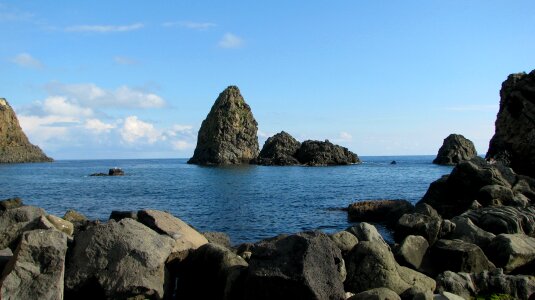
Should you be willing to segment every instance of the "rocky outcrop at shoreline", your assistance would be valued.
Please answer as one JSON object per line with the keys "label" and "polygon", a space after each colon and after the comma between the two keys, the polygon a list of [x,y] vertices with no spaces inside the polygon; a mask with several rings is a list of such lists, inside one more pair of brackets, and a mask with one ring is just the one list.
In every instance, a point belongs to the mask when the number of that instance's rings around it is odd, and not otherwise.
{"label": "rocky outcrop at shoreline", "polygon": [[512,74],[502,84],[500,92],[500,107],[495,124],[495,133],[490,142],[488,151],[486,157],[490,160],[498,161],[505,165],[510,166],[517,173],[530,176],[535,178],[535,69],[528,74],[524,73]]}
{"label": "rocky outcrop at shoreline", "polygon": [[36,162],[49,162],[53,160],[50,157],[46,156],[40,148],[30,143],[19,124],[19,122],[14,111],[5,98],[0,98],[0,163],[13,163]]}
{"label": "rocky outcrop at shoreline", "polygon": [[191,164],[212,165],[247,164],[258,157],[259,150],[257,132],[257,123],[253,116],[251,109],[242,96],[237,86],[229,86],[219,95],[206,118],[202,123],[201,127],[198,134],[197,145],[195,149],[193,157],[187,162]]}
{"label": "rocky outcrop at shoreline", "polygon": [[269,165],[285,166],[298,165],[319,166],[344,165],[360,163],[360,160],[357,155],[346,148],[333,144],[327,140],[323,141],[319,141],[307,140],[302,143],[299,142],[289,134],[283,131],[267,139],[256,161],[257,164],[271,166]]}
{"label": "rocky outcrop at shoreline", "polygon": [[467,139],[463,136],[458,134],[452,134],[445,138],[443,144],[439,150],[437,156],[433,161],[434,164],[445,165],[455,165],[463,161],[469,160],[478,155],[473,142]]}

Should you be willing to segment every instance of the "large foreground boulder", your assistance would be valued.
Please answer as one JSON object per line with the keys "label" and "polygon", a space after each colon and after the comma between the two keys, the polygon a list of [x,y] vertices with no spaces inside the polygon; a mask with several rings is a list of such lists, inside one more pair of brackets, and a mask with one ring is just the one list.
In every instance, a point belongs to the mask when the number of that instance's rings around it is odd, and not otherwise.
{"label": "large foreground boulder", "polygon": [[491,259],[495,262],[497,266],[503,268],[506,273],[516,272],[517,273],[535,275],[535,238],[520,234],[500,234],[493,239],[489,245],[488,250],[490,260]]}
{"label": "large foreground boulder", "polygon": [[261,165],[276,165],[280,166],[293,165],[299,165],[300,163],[295,156],[301,145],[301,143],[291,136],[291,135],[284,131],[282,131],[267,139],[260,153],[258,158],[257,163]]}
{"label": "large foreground boulder", "polygon": [[535,79],[535,70],[528,74],[524,73],[513,74],[508,76],[507,80],[503,82],[500,92],[500,106],[495,125],[496,129],[493,137],[490,142],[487,154],[487,158],[501,162],[512,167],[517,173],[535,177]]}
{"label": "large foreground boulder", "polygon": [[110,221],[105,224],[98,224],[78,233],[75,237],[73,246],[68,255],[65,282],[66,295],[73,298],[116,299],[116,298],[143,297],[153,299],[163,299],[166,286],[167,273],[165,263],[175,244],[172,238],[157,233],[148,227],[132,219],[127,218],[118,222]]}
{"label": "large foreground boulder", "polygon": [[435,281],[428,277],[411,269],[401,266],[395,261],[394,256],[387,244],[381,242],[371,241],[373,242],[364,241],[358,243],[348,255],[347,268],[347,278],[345,282],[346,290],[354,293],[358,293],[372,289],[382,287],[388,288],[399,294],[416,285],[423,290],[429,290],[433,291],[435,288]]}
{"label": "large foreground boulder", "polygon": [[16,246],[14,243],[22,234],[25,231],[31,230],[36,228],[36,221],[42,216],[46,214],[44,210],[40,208],[32,206],[22,206],[0,212],[0,249],[10,247],[13,251]]}
{"label": "large foreground boulder", "polygon": [[49,162],[53,160],[50,157],[46,156],[42,150],[37,146],[31,144],[19,124],[19,122],[14,111],[5,98],[0,98],[0,163],[12,163],[35,162]]}
{"label": "large foreground boulder", "polygon": [[67,237],[64,233],[54,230],[33,230],[24,233],[10,261],[6,267],[0,282],[0,299],[63,299],[65,263],[65,257],[67,249]]}
{"label": "large foreground boulder", "polygon": [[455,165],[463,161],[469,160],[476,156],[477,154],[475,147],[472,141],[468,140],[464,136],[457,134],[452,134],[445,138],[443,144],[439,150],[437,156],[433,161],[434,164],[445,165]]}
{"label": "large foreground boulder", "polygon": [[348,150],[347,148],[333,144],[326,139],[324,142],[311,140],[307,140],[302,143],[296,155],[297,158],[301,164],[313,166],[341,165],[345,165],[359,163],[360,161],[359,157],[354,153]]}
{"label": "large foreground boulder", "polygon": [[345,273],[344,263],[339,249],[334,244],[328,236],[320,232],[306,232],[288,236],[282,236],[255,244],[249,263],[249,267],[244,287],[244,299],[345,299],[344,294],[343,281]]}
{"label": "large foreground boulder", "polygon": [[257,123],[248,104],[246,103],[237,86],[230,86],[219,95],[206,118],[202,123],[198,134],[197,145],[193,157],[187,162],[191,164],[212,165],[247,164],[258,157],[259,150],[257,131]]}
{"label": "large foreground boulder", "polygon": [[448,270],[456,272],[479,272],[487,270],[492,270],[496,267],[488,259],[480,247],[476,245],[459,240],[449,240],[441,239],[435,243],[431,250],[432,256],[433,268],[438,272],[442,272]]}

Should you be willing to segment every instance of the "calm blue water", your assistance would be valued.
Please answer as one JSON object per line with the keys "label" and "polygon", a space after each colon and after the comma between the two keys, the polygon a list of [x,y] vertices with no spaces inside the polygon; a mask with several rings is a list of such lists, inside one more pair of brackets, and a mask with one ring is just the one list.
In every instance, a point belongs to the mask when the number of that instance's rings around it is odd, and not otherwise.
{"label": "calm blue water", "polygon": [[[336,209],[346,207],[352,202],[370,199],[406,199],[412,202],[418,201],[424,194],[431,182],[450,172],[451,168],[431,164],[433,156],[402,156],[398,157],[361,157],[365,163],[358,165],[331,167],[276,167],[254,166],[226,167],[203,167],[186,164],[187,159],[129,160],[99,160],[57,161],[52,163],[0,165],[0,199],[20,196],[25,203],[42,207],[50,213],[62,216],[67,209],[74,209],[93,219],[108,219],[111,210],[134,210],[150,208],[168,211],[202,231],[223,231],[230,235],[233,243],[249,242],[280,234],[316,229],[331,232],[348,228],[347,213]],[[105,172],[112,167],[121,167],[127,174],[123,177],[88,177],[91,173]],[[396,160],[398,164],[390,165],[391,160]]]}

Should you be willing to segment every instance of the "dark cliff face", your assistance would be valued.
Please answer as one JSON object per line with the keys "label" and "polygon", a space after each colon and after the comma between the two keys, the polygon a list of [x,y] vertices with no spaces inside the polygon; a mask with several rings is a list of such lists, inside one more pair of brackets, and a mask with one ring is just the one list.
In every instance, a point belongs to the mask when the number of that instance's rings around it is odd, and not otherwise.
{"label": "dark cliff face", "polygon": [[443,144],[439,150],[437,156],[433,162],[434,164],[445,165],[455,165],[463,161],[466,161],[471,159],[477,155],[473,142],[467,139],[463,136],[458,134],[451,134],[444,140]]}
{"label": "dark cliff face", "polygon": [[495,125],[496,129],[495,134],[491,140],[489,145],[489,149],[486,155],[487,159],[493,159],[511,167],[515,172],[533,177],[535,177],[535,69],[528,74],[522,73],[509,75],[506,81],[503,82],[500,94],[500,107]]}
{"label": "dark cliff face", "polygon": [[257,134],[257,123],[253,116],[251,109],[246,103],[237,86],[229,86],[218,97],[205,120],[203,121],[200,129],[198,135],[197,145],[193,157],[187,162],[192,164],[213,165],[247,164],[258,156],[259,150]]}
{"label": "dark cliff face", "polygon": [[36,162],[48,162],[53,160],[46,156],[40,148],[30,143],[20,126],[15,113],[5,98],[0,98],[0,163],[13,163]]}

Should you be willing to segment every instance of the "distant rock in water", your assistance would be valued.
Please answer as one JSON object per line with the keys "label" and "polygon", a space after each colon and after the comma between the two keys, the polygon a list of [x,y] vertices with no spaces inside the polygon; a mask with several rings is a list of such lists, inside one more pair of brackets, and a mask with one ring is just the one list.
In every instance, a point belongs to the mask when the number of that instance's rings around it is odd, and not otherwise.
{"label": "distant rock in water", "polygon": [[491,140],[489,145],[489,149],[486,155],[487,159],[498,161],[510,167],[517,173],[530,176],[535,178],[535,69],[528,74],[522,73],[509,75],[506,81],[503,82],[500,93],[501,100],[499,110],[495,124],[495,134]]}
{"label": "distant rock in water", "polygon": [[0,98],[0,163],[13,163],[36,162],[49,162],[53,160],[46,156],[40,148],[30,143],[27,137],[22,130],[15,113],[5,98]]}
{"label": "distant rock in water", "polygon": [[258,164],[263,165],[299,165],[300,163],[295,156],[301,145],[301,143],[299,142],[289,134],[283,131],[267,139],[259,155]]}
{"label": "distant rock in water", "polygon": [[259,151],[257,132],[257,123],[248,104],[246,104],[237,86],[230,86],[219,95],[206,118],[202,123],[198,136],[197,145],[193,157],[187,162],[191,164],[212,165],[247,164],[252,160],[257,158]]}
{"label": "distant rock in water", "polygon": [[314,166],[337,165],[343,165],[360,163],[360,160],[356,154],[341,146],[333,144],[327,140],[323,142],[319,141],[307,140],[302,143],[300,148],[297,152],[296,157],[302,164]]}
{"label": "distant rock in water", "polygon": [[444,140],[443,144],[439,150],[437,156],[433,162],[434,164],[445,165],[455,165],[463,161],[467,161],[478,155],[473,143],[473,142],[467,139],[463,136],[458,134],[451,134]]}

